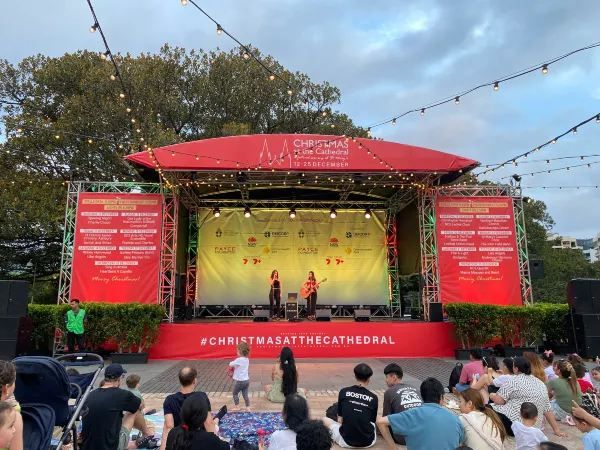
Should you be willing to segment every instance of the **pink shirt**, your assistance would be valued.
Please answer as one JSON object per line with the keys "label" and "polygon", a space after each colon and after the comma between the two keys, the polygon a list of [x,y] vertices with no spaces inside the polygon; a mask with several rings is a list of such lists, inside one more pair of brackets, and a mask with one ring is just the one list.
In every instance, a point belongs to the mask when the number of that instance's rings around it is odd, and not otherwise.
{"label": "pink shirt", "polygon": [[478,374],[481,375],[485,373],[481,360],[476,360],[470,362],[463,366],[460,377],[459,383],[463,384],[467,384],[471,383],[474,378],[474,375]]}

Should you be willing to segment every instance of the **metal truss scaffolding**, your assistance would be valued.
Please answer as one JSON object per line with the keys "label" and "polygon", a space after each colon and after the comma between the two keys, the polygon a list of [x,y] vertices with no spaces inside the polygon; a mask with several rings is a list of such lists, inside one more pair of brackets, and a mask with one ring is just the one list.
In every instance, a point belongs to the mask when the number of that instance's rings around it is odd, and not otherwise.
{"label": "metal truss scaffolding", "polygon": [[163,208],[162,241],[160,279],[159,299],[159,303],[165,307],[166,313],[166,318],[169,322],[173,322],[174,318],[176,271],[177,238],[178,218],[178,209],[179,201],[177,196],[172,191],[166,191],[162,193],[164,199]]}
{"label": "metal truss scaffolding", "polygon": [[389,290],[390,295],[389,300],[389,316],[393,318],[396,317],[401,317],[401,302],[400,293],[399,270],[398,258],[397,237],[397,218],[394,210],[391,209],[387,211],[386,220],[386,233],[387,255],[388,270]]}
{"label": "metal truss scaffolding", "polygon": [[429,304],[440,302],[439,277],[436,237],[436,216],[435,205],[437,197],[442,196],[477,197],[493,197],[504,196],[512,198],[514,211],[520,274],[521,293],[523,303],[528,304],[532,302],[532,294],[527,247],[527,243],[523,205],[520,190],[514,186],[502,185],[483,186],[477,185],[475,186],[449,186],[425,189],[420,192],[418,199],[421,253],[422,298],[425,320],[429,320]]}
{"label": "metal truss scaffolding", "polygon": [[198,216],[197,209],[194,207],[189,210],[188,242],[187,255],[186,278],[185,303],[187,305],[194,305],[196,296],[196,279],[197,259],[198,237]]}

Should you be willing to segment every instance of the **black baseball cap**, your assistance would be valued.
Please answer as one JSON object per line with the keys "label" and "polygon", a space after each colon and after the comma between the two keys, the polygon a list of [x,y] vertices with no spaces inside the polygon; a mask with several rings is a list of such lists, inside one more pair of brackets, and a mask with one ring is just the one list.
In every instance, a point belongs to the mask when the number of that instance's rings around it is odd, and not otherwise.
{"label": "black baseball cap", "polygon": [[403,376],[403,371],[401,367],[398,364],[394,363],[389,363],[384,369],[384,374],[387,375],[391,373],[397,374],[396,375],[400,378],[404,377]]}
{"label": "black baseball cap", "polygon": [[123,374],[128,372],[122,367],[122,365],[117,363],[113,363],[113,364],[108,365],[105,369],[104,375],[106,379],[116,379],[120,378]]}

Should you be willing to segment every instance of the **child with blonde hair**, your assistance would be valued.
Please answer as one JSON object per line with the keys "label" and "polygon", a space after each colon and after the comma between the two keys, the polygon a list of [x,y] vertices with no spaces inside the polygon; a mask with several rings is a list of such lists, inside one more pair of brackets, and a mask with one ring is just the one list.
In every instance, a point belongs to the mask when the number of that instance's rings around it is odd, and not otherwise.
{"label": "child with blonde hair", "polygon": [[238,357],[233,361],[229,363],[229,367],[233,368],[233,378],[234,382],[232,395],[235,406],[234,410],[239,410],[239,394],[241,391],[245,404],[247,412],[250,410],[250,402],[248,394],[250,381],[249,380],[249,357],[250,349],[246,341],[242,341],[237,346],[237,353]]}

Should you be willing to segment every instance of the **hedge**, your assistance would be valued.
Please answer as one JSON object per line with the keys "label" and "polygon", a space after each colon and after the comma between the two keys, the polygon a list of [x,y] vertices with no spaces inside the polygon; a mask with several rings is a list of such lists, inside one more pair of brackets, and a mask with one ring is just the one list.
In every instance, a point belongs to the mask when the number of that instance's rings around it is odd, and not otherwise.
{"label": "hedge", "polygon": [[482,304],[460,303],[445,304],[446,313],[455,326],[455,332],[463,348],[480,347],[496,339],[500,339],[503,344],[513,346],[530,344],[543,339],[554,342],[566,342],[566,321],[568,313],[568,305],[562,304],[537,304],[530,306],[503,306]]}
{"label": "hedge", "polygon": [[[160,323],[165,317],[164,307],[160,305],[132,303],[126,304],[86,303],[81,305],[86,311],[87,321],[86,332],[86,345],[94,350],[108,342],[114,342],[118,347],[120,352],[144,352],[155,342],[158,337]],[[59,328],[63,334],[66,334],[64,315],[70,309],[69,305],[47,305],[29,304],[28,313],[33,325],[32,340],[36,349],[45,349],[54,337],[55,329]]]}

